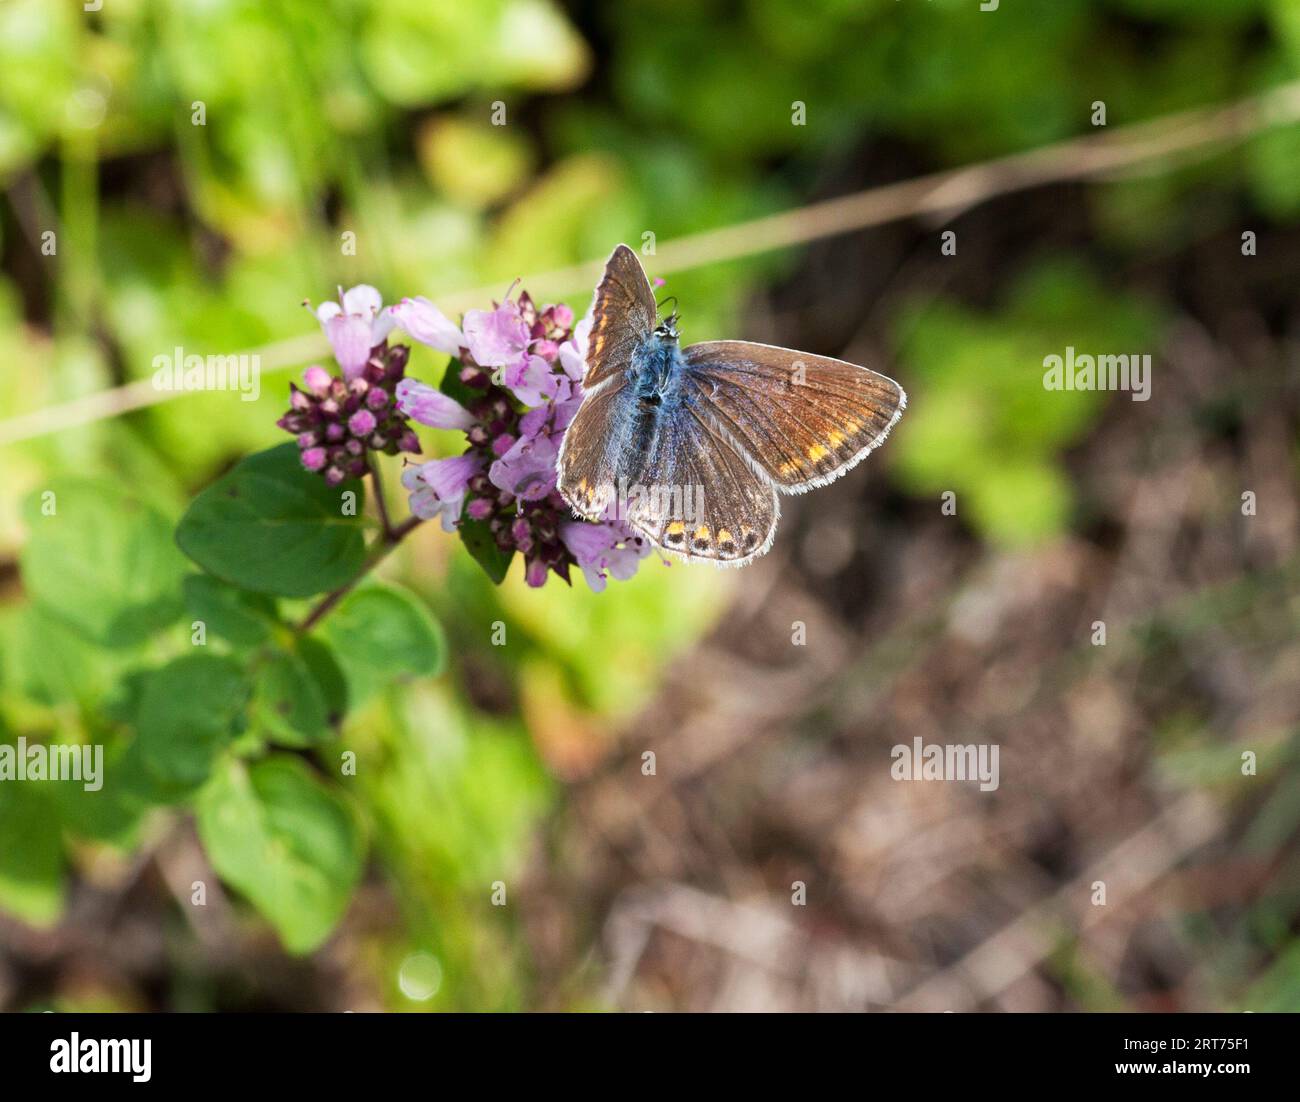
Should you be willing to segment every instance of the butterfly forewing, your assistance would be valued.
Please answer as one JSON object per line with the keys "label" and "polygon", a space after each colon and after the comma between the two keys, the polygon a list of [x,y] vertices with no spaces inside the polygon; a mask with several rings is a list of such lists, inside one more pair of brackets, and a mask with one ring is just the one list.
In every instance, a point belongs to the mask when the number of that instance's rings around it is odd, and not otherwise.
{"label": "butterfly forewing", "polygon": [[591,389],[604,380],[618,375],[627,369],[637,345],[648,336],[656,324],[657,310],[653,292],[643,268],[635,253],[626,244],[619,244],[607,262],[604,274],[595,292],[587,356],[587,371],[583,381],[586,388]]}
{"label": "butterfly forewing", "polygon": [[783,492],[800,492],[821,485],[847,472],[884,439],[906,406],[906,394],[896,382],[874,371],[839,360],[761,344],[739,341],[716,341],[692,345],[683,350],[689,368],[686,383],[698,407],[716,423],[717,428],[749,456]]}
{"label": "butterfly forewing", "polygon": [[576,513],[593,520],[601,520],[617,481],[621,442],[612,436],[620,422],[618,415],[628,394],[627,386],[617,379],[601,389],[587,394],[565,435],[558,463],[558,489]]}

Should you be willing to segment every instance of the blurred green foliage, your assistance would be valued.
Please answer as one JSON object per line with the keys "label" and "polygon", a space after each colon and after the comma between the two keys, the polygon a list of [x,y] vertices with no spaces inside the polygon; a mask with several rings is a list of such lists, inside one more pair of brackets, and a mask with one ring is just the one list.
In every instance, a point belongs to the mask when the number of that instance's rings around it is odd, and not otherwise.
{"label": "blurred green foliage", "polygon": [[[1026,149],[1086,131],[1093,99],[1105,100],[1112,126],[1242,94],[1300,72],[1300,7],[1288,0],[1060,0],[981,13],[975,0],[682,0],[566,7],[547,0],[110,0],[92,15],[73,0],[0,2],[0,180],[5,190],[0,288],[0,408],[7,419],[151,375],[158,354],[254,349],[314,331],[299,302],[363,280],[396,295],[445,293],[588,259],[652,229],[662,240],[791,206],[821,189],[875,140],[937,167]],[[511,918],[489,906],[487,885],[519,871],[529,830],[555,799],[550,774],[597,758],[607,726],[633,714],[662,668],[712,624],[734,579],[648,563],[633,583],[606,592],[492,588],[452,540],[404,547],[384,569],[390,584],[357,591],[311,641],[289,642],[282,622],[302,613],[285,563],[240,559],[200,576],[176,553],[169,534],[192,495],[236,461],[275,442],[285,386],[269,372],[257,403],[211,392],[1,449],[0,554],[21,558],[21,582],[0,607],[0,738],[101,743],[128,784],[91,801],[69,786],[0,785],[0,907],[34,924],[57,921],[71,865],[104,849],[130,854],[151,843],[166,805],[194,800],[207,853],[223,879],[261,912],[292,951],[317,945],[344,911],[371,853],[403,916],[375,949],[374,968],[387,977],[413,949],[433,952],[443,969],[436,1007],[527,1006],[528,971]],[[1052,537],[1069,524],[1073,503],[1061,456],[1101,415],[1100,397],[1035,389],[1044,347],[1152,349],[1164,323],[1159,305],[1119,299],[1083,261],[1028,267],[988,310],[939,299],[908,304],[890,334],[913,405],[890,450],[905,489],[958,491],[979,534],[1014,545]],[[1114,181],[1096,189],[1099,225],[1117,252],[1147,245],[1157,233],[1193,234],[1178,199],[1208,173],[1230,174],[1279,219],[1300,211],[1300,127],[1257,137],[1242,156],[1159,177]],[[780,254],[674,275],[691,339],[728,335],[749,292],[792,264]],[[297,756],[334,764],[345,746],[366,763],[348,783],[325,788]],[[209,654],[193,657],[190,621],[208,623]],[[443,363],[419,351],[411,374],[436,380]],[[68,524],[50,525],[39,496],[51,489]],[[359,529],[335,549],[345,565],[359,548]],[[497,621],[511,633],[508,649],[489,643]],[[807,126],[790,125],[795,102],[807,105]],[[570,301],[581,313],[591,289],[573,287]],[[253,594],[278,568],[283,584]],[[393,1006],[413,1005],[390,983]]]}

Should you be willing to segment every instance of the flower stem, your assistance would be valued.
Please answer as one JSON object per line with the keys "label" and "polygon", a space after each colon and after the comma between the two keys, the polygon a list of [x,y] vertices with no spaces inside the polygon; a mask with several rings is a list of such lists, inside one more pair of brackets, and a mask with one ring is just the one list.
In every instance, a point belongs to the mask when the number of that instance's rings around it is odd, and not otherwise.
{"label": "flower stem", "polygon": [[372,477],[373,495],[385,538],[391,537],[393,531],[386,503],[379,469],[373,458],[367,454],[367,464]]}
{"label": "flower stem", "polygon": [[[373,545],[363,565],[354,577],[326,595],[294,629],[296,635],[304,635],[310,631],[369,573],[412,531],[422,522],[421,518],[412,516],[395,527],[390,525],[385,511],[383,515],[385,531],[383,537]],[[377,500],[382,500],[376,491]]]}

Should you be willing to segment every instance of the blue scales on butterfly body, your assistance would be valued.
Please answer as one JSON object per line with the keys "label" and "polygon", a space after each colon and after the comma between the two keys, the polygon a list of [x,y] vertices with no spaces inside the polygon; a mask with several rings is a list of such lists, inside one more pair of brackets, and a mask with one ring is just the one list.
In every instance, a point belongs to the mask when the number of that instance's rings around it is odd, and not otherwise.
{"label": "blue scales on butterfly body", "polygon": [[672,405],[683,397],[681,377],[687,367],[676,334],[656,330],[637,346],[628,365],[627,376],[636,397],[651,406]]}
{"label": "blue scales on butterfly body", "polygon": [[683,377],[689,369],[676,336],[656,331],[646,336],[631,353],[621,379],[605,383],[610,391],[608,427],[604,442],[604,463],[613,476],[605,496],[614,491],[617,516],[623,516],[637,508],[634,498],[645,493],[653,486],[673,486],[678,484],[677,460],[684,444],[682,410],[693,399]]}

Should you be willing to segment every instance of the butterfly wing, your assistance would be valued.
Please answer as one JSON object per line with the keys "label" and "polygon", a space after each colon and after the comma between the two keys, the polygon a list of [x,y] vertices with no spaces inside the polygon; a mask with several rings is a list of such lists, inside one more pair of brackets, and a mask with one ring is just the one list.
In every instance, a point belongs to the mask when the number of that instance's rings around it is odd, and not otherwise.
{"label": "butterfly wing", "polygon": [[670,411],[650,407],[620,381],[588,393],[566,434],[559,461],[559,488],[576,513],[596,521],[617,516],[658,546],[687,558],[713,561],[723,565],[743,565],[769,549],[780,513],[777,495],[770,482],[747,461],[709,419],[686,403]]}
{"label": "butterfly wing", "polygon": [[777,347],[741,341],[715,341],[692,345],[683,350],[687,362],[686,387],[720,432],[753,461],[783,493],[799,493],[827,483],[849,471],[883,441],[906,407],[906,393],[893,379],[848,362]]}
{"label": "butterfly wing", "polygon": [[602,520],[614,494],[621,463],[624,432],[620,429],[627,419],[627,402],[636,399],[624,381],[616,378],[606,386],[586,393],[576,415],[565,433],[557,463],[557,488],[575,512],[591,520]]}
{"label": "butterfly wing", "polygon": [[612,251],[594,297],[584,380],[585,397],[564,438],[558,460],[558,489],[577,513],[592,519],[601,519],[614,489],[629,426],[627,375],[634,353],[655,327],[657,312],[652,290],[637,255],[624,243]]}
{"label": "butterfly wing", "polygon": [[630,524],[654,544],[689,559],[703,560],[726,566],[743,566],[764,553],[771,547],[779,517],[779,500],[771,483],[753,468],[725,436],[698,410],[687,406],[672,422],[670,430],[658,432],[633,485],[647,487],[649,501],[630,502],[627,518]]}
{"label": "butterfly wing", "polygon": [[603,276],[595,292],[587,356],[587,371],[582,384],[588,390],[626,370],[639,343],[647,338],[656,325],[657,308],[652,289],[644,270],[634,251],[625,244],[620,244],[613,251],[607,262]]}

